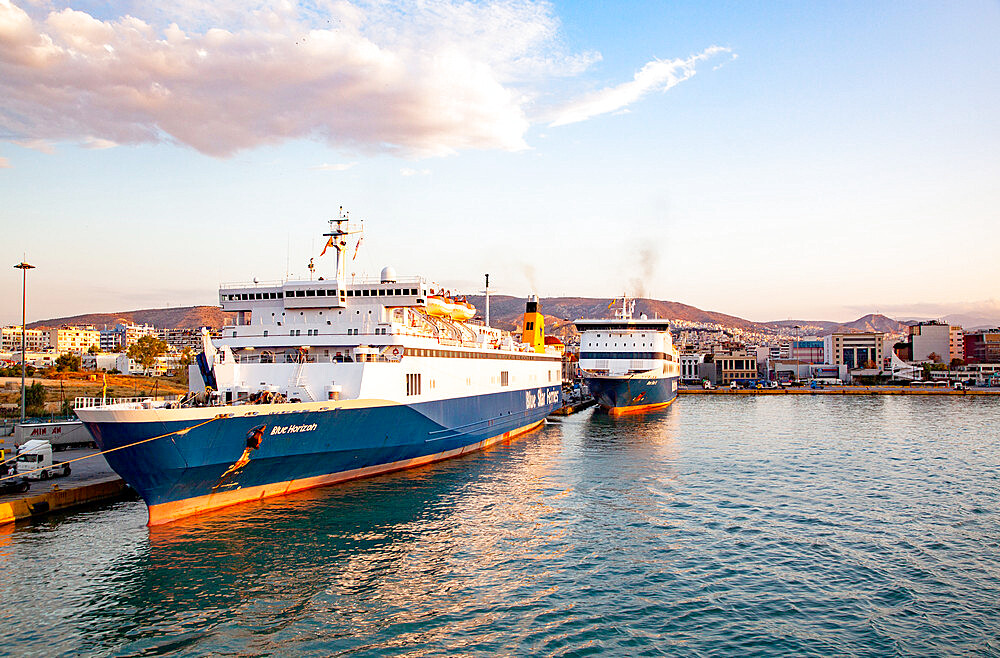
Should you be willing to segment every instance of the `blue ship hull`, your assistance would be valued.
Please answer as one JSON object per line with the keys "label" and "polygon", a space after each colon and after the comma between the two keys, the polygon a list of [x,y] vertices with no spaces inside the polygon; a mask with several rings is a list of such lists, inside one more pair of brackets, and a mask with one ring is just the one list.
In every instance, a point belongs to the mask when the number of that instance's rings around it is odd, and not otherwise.
{"label": "blue ship hull", "polygon": [[[288,410],[307,405],[257,405],[211,409],[223,417],[209,415],[193,420],[134,422],[117,420],[85,422],[102,450],[130,446],[105,454],[109,465],[138,492],[150,509],[150,524],[162,523],[202,511],[241,502],[427,463],[472,451],[539,425],[561,402],[560,386],[547,387],[404,405],[374,399],[368,407],[362,400],[323,410],[313,403],[310,409]],[[225,415],[225,411],[257,411],[255,415]],[[170,410],[160,412],[161,417],[169,417]]]}
{"label": "blue ship hull", "polygon": [[613,413],[619,413],[627,411],[639,411],[669,405],[676,397],[678,376],[658,378],[634,378],[622,377],[618,378],[606,377],[584,378],[590,393],[601,407]]}

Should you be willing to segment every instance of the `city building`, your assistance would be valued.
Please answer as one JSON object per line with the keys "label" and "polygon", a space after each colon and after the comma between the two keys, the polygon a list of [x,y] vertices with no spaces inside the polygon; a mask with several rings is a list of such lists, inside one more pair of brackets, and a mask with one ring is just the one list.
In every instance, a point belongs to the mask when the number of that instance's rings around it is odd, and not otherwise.
{"label": "city building", "polygon": [[821,364],[825,362],[823,340],[817,338],[815,339],[805,339],[792,341],[789,355],[790,360],[803,362],[813,364]]}
{"label": "city building", "polygon": [[109,371],[117,368],[118,363],[117,360],[121,355],[118,353],[103,353],[93,354],[87,353],[81,356],[81,367],[86,370],[100,370]]}
{"label": "city building", "polygon": [[954,359],[964,360],[964,333],[961,326],[950,326],[949,341],[949,363]]}
{"label": "city building", "polygon": [[[169,329],[160,329],[156,330],[157,337],[165,342],[170,350],[180,352],[186,349],[190,349],[193,353],[200,352],[202,348],[202,329],[178,328],[171,328]],[[215,329],[209,329],[209,335],[213,338],[221,338],[221,330]]]}
{"label": "city building", "polygon": [[127,354],[119,354],[116,359],[115,368],[122,374],[152,376],[161,376],[165,374],[169,371],[175,371],[179,366],[180,355],[176,353],[157,357],[154,365],[150,368],[146,369],[132,359],[128,358]]}
{"label": "city building", "polygon": [[1000,328],[995,329],[975,331],[964,335],[964,360],[969,364],[1000,363]]}
{"label": "city building", "polygon": [[756,355],[745,350],[725,350],[720,348],[712,355],[716,373],[716,381],[722,385],[727,385],[734,381],[758,379],[758,375]]}
{"label": "city building", "polygon": [[157,336],[157,330],[151,325],[119,324],[113,328],[100,331],[100,350],[108,352],[122,352],[145,335]]}
{"label": "city building", "polygon": [[824,363],[830,365],[846,365],[849,370],[868,368],[878,368],[882,364],[883,352],[883,332],[862,332],[860,333],[835,333],[824,337]]}
{"label": "city building", "polygon": [[[21,325],[0,328],[0,351],[20,352],[21,348],[22,335]],[[25,332],[25,346],[27,351],[36,352],[40,352],[49,349],[49,330],[27,329]]]}
{"label": "city building", "polygon": [[699,383],[702,379],[699,365],[705,362],[705,354],[680,354],[680,361],[681,373],[680,378],[682,383]]}
{"label": "city building", "polygon": [[100,332],[92,327],[64,326],[48,330],[49,340],[49,345],[57,354],[72,353],[81,355],[87,352],[92,348],[100,349]]}
{"label": "city building", "polygon": [[[916,324],[909,327],[909,340],[912,352],[912,360],[916,362],[925,362],[930,361],[945,362],[949,360],[951,336],[951,330],[949,325],[936,321],[930,321]],[[936,355],[937,359],[933,359],[932,355]]]}

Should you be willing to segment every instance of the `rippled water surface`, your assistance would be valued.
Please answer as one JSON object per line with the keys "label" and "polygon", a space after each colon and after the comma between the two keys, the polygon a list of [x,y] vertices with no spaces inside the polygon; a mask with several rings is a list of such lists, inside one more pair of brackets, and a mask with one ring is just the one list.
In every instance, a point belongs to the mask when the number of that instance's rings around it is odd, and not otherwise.
{"label": "rippled water surface", "polygon": [[245,506],[151,530],[142,503],[123,503],[0,530],[0,621],[4,630],[0,651],[18,655],[260,654],[357,655],[790,655],[1000,654],[1000,400],[890,397],[684,397],[664,412],[620,419],[584,412],[492,450],[432,466]]}

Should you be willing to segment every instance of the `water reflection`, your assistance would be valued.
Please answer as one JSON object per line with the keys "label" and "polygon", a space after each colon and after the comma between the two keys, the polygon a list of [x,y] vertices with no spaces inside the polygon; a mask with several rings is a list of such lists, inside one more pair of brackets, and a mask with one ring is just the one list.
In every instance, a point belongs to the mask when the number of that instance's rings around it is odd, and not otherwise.
{"label": "water reflection", "polygon": [[1000,630],[1000,487],[999,404],[893,398],[702,398],[690,396],[661,411],[616,418],[584,412],[489,451],[419,469],[254,503],[148,530],[142,504],[124,503],[0,531],[0,567],[8,574],[30,573],[33,578],[6,578],[0,588],[0,616],[9,646],[24,654],[404,654],[702,653],[732,655],[758,654],[951,653],[984,647]]}
{"label": "water reflection", "polygon": [[220,641],[213,628],[224,625],[226,646],[261,649],[259,636],[292,633],[280,641],[309,644],[317,639],[303,625],[323,629],[323,651],[336,651],[327,632],[344,633],[344,648],[356,644],[358,635],[375,635],[392,624],[397,642],[408,634],[397,632],[412,623],[422,637],[455,632],[456,625],[478,625],[475,615],[435,628],[419,623],[431,601],[438,612],[480,606],[487,617],[491,601],[500,601],[513,590],[532,587],[524,578],[523,564],[547,559],[564,531],[551,517],[553,510],[547,499],[560,493],[549,490],[545,477],[561,447],[559,427],[551,427],[533,436],[493,448],[478,455],[400,473],[267,500],[148,529],[148,540],[141,555],[131,555],[94,574],[98,580],[116,579],[114,591],[101,588],[79,606],[82,613],[72,622],[87,640],[84,650],[120,645],[122,654],[185,649]]}

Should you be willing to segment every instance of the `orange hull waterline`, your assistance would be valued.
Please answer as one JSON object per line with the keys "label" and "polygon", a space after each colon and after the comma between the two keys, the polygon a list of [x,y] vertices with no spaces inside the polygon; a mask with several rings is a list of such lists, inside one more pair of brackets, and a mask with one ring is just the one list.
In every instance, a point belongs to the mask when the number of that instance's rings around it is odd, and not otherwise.
{"label": "orange hull waterline", "polygon": [[660,403],[645,405],[638,405],[623,407],[613,407],[607,408],[608,415],[621,415],[634,413],[638,413],[665,408],[674,402],[677,398],[674,398],[668,401]]}
{"label": "orange hull waterline", "polygon": [[483,449],[495,444],[530,432],[543,424],[545,420],[536,422],[465,447],[412,459],[384,464],[327,475],[243,488],[237,490],[210,494],[178,501],[149,506],[148,526],[161,525],[191,516],[246,502],[285,495],[296,492],[330,485],[347,481],[411,468],[459,456]]}

